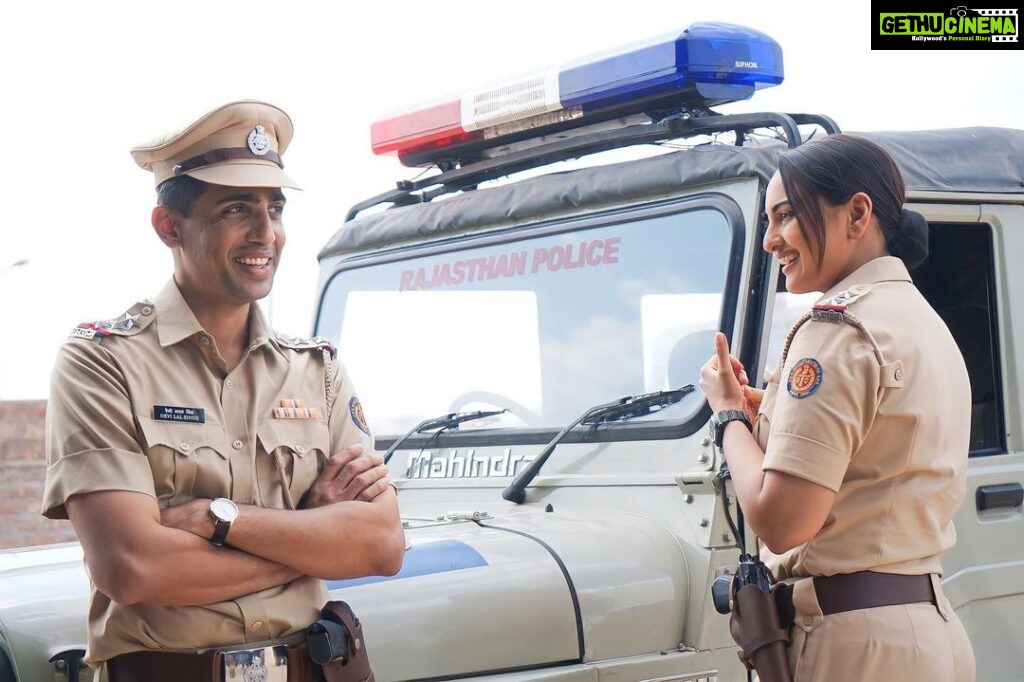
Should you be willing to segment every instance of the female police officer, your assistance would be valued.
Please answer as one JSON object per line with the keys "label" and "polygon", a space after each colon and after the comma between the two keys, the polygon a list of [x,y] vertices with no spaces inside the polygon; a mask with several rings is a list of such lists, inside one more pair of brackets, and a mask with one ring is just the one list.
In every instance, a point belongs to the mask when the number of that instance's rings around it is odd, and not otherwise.
{"label": "female police officer", "polygon": [[731,469],[737,498],[761,544],[761,555],[778,579],[793,583],[795,619],[789,664],[796,680],[974,680],[974,656],[964,629],[940,589],[940,555],[956,541],[952,518],[965,495],[971,388],[962,357],[949,331],[912,283],[908,271],[927,256],[927,224],[922,215],[902,209],[906,188],[896,164],[881,147],[863,138],[835,134],[782,154],[765,196],[769,223],[763,246],[779,260],[790,293],[825,292],[818,305],[795,325],[763,392],[741,385],[742,369],[729,352],[724,334],[716,335],[715,354],[702,370],[701,385],[710,403],[723,427],[723,451]]}

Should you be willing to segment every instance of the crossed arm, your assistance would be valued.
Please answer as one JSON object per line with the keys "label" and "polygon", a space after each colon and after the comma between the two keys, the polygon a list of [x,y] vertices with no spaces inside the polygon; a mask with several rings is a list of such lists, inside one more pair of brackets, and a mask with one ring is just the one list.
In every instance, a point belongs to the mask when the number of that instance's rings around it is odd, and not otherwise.
{"label": "crossed arm", "polygon": [[68,515],[83,546],[87,566],[97,587],[119,604],[150,603],[169,605],[197,605],[227,600],[286,583],[304,574],[327,579],[398,572],[405,544],[395,495],[379,455],[356,446],[332,456],[311,490],[304,510],[281,510],[242,505],[228,537],[228,547],[215,547],[209,542],[214,526],[209,513],[209,500],[195,500],[161,512],[155,499],[141,492],[103,491],[71,496],[66,503]]}

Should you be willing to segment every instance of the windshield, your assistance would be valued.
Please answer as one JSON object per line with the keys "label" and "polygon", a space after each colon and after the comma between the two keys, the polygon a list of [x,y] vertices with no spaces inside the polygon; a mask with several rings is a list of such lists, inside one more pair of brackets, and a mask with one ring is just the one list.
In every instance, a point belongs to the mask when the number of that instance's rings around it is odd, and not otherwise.
{"label": "windshield", "polygon": [[[719,328],[733,233],[726,214],[714,208],[680,208],[654,215],[609,218],[577,229],[537,228],[479,242],[463,242],[429,254],[404,253],[346,266],[329,281],[320,312],[316,333],[334,340],[362,401],[370,427],[377,435],[400,434],[424,419],[456,411],[506,409],[501,415],[462,425],[463,430],[475,428],[562,427],[589,407],[623,396],[680,387],[698,381],[699,368],[711,354],[713,332]],[[699,391],[644,420],[682,420],[699,410],[703,402]]]}

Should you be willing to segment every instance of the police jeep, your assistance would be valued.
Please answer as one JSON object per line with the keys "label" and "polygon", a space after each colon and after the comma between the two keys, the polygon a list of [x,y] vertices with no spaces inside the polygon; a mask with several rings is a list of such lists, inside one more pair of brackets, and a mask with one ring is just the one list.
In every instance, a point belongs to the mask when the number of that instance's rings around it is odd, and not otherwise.
{"label": "police jeep", "polygon": [[[360,203],[322,251],[315,332],[337,343],[398,486],[408,545],[403,569],[393,577],[330,582],[333,596],[348,601],[360,616],[377,680],[616,680],[735,681],[749,679],[710,592],[715,579],[736,569],[740,548],[753,549],[754,539],[729,521],[740,512],[718,474],[721,457],[706,433],[711,410],[695,385],[715,331],[724,331],[753,378],[778,356],[787,328],[816,298],[787,294],[777,266],[759,247],[767,224],[762,200],[779,150],[840,129],[826,116],[777,113],[721,114],[713,108],[783,81],[781,49],[763,33],[725,24],[695,24],[680,33],[574,64],[560,71],[495,85],[373,124],[372,149],[437,171]],[[930,220],[931,257],[911,274],[958,340],[970,373],[973,403],[967,498],[956,519],[958,542],[944,557],[944,589],[971,636],[981,681],[1018,677],[1024,654],[1024,436],[1016,339],[1023,338],[1024,271],[1014,265],[1024,251],[1024,130],[967,129],[865,134],[891,151],[907,180],[909,205]],[[90,678],[77,664],[84,646],[87,586],[77,545],[0,553],[0,678],[30,682]]]}

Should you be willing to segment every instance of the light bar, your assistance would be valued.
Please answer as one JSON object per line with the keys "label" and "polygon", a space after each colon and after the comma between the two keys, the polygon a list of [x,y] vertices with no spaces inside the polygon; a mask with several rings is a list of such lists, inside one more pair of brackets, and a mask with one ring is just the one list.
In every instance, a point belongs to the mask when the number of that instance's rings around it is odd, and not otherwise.
{"label": "light bar", "polygon": [[375,154],[396,153],[406,165],[428,164],[485,146],[494,145],[628,115],[686,108],[705,108],[748,98],[758,89],[783,82],[782,50],[774,40],[755,30],[725,23],[697,23],[675,34],[575,62],[563,68],[528,75],[473,90],[458,99],[451,99],[375,122],[371,128],[371,146]]}

